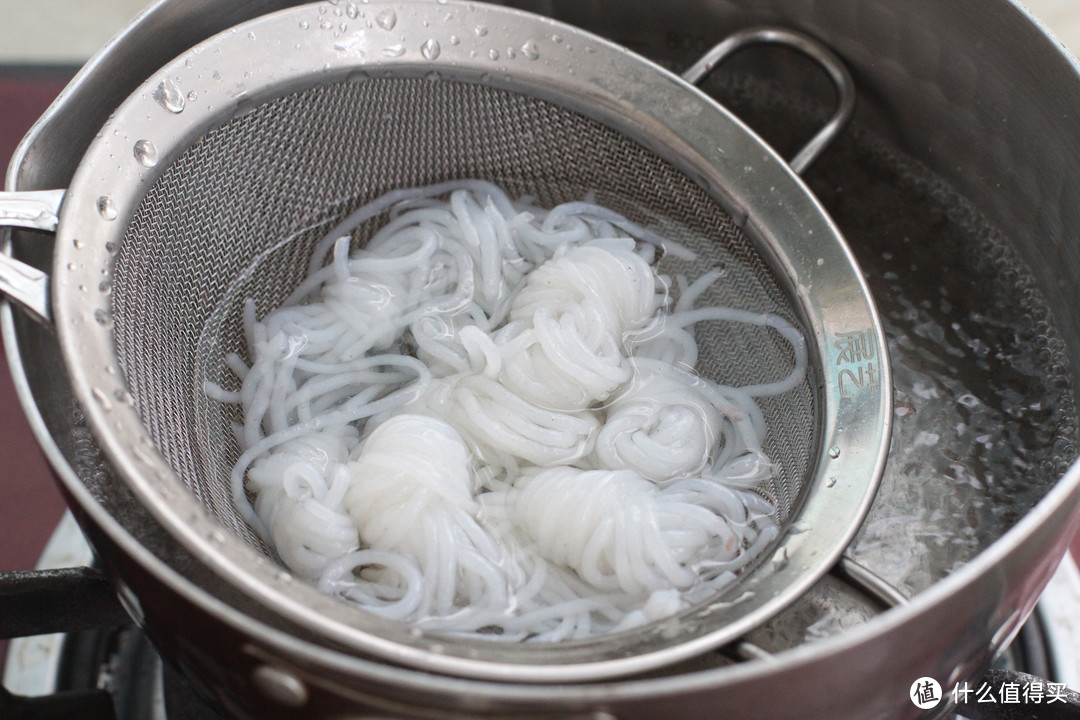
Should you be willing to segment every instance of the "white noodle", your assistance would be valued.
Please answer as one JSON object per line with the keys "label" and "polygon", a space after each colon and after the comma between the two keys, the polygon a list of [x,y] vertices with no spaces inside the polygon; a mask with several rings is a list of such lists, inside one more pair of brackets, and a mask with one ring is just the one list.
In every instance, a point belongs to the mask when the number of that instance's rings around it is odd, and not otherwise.
{"label": "white noodle", "polygon": [[281,444],[274,453],[261,455],[248,472],[248,486],[258,497],[255,510],[268,531],[269,539],[292,570],[306,579],[316,579],[332,561],[356,548],[358,541],[357,528],[346,513],[343,504],[348,478],[342,470],[351,445],[356,442],[356,430],[347,424],[320,431],[313,431],[300,438]]}
{"label": "white noodle", "polygon": [[[509,589],[500,568],[501,549],[475,519],[480,506],[475,498],[469,451],[454,429],[436,418],[402,413],[385,421],[366,438],[356,459],[347,465],[351,483],[344,502],[366,548],[402,555],[422,569],[421,598],[414,611],[417,615],[447,617],[461,611],[473,612],[506,608]],[[405,579],[399,571],[394,577]]]}
{"label": "white noodle", "polygon": [[464,374],[436,382],[423,400],[429,411],[454,424],[483,463],[498,472],[517,467],[520,462],[544,466],[568,464],[585,457],[591,452],[599,426],[599,420],[589,410],[569,413],[546,410],[530,403],[498,382],[483,374]]}
{"label": "white noodle", "polygon": [[637,371],[633,383],[607,407],[606,421],[597,438],[595,449],[598,466],[613,469],[629,468],[653,482],[661,482],[676,476],[689,475],[703,470],[720,438],[722,417],[732,415],[738,410],[730,404],[718,406],[711,403],[719,396],[707,397],[696,389],[703,381],[673,366],[640,359],[637,363]]}
{"label": "white noodle", "polygon": [[687,589],[697,578],[694,565],[717,553],[721,560],[731,560],[739,551],[738,541],[726,522],[708,508],[679,501],[665,502],[660,488],[633,471],[586,471],[573,468],[555,468],[525,475],[515,486],[512,516],[548,561],[574,569],[587,583],[602,590],[641,594],[671,588]]}

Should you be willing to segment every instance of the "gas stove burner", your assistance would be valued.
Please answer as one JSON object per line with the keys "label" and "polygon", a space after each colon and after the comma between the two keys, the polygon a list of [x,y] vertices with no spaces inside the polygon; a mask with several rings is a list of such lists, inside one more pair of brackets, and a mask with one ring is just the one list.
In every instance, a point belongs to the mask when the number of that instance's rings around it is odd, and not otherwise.
{"label": "gas stove burner", "polygon": [[[223,720],[222,716],[204,702],[183,678],[170,666],[163,662],[143,632],[127,620],[119,624],[14,639],[9,645],[3,676],[3,687],[14,696],[7,705],[0,705],[3,717],[17,720],[22,717],[60,719],[75,716],[88,720],[99,718],[111,720]],[[70,514],[65,514],[48,543],[38,564],[38,570],[62,570],[77,564],[88,568],[94,561],[93,552]],[[82,604],[77,589],[72,592],[71,604],[77,607]],[[17,588],[18,582],[4,584],[9,592]],[[30,593],[24,600],[32,602],[36,594]],[[77,625],[81,619],[76,615],[71,621]],[[88,617],[97,611],[86,609]]]}

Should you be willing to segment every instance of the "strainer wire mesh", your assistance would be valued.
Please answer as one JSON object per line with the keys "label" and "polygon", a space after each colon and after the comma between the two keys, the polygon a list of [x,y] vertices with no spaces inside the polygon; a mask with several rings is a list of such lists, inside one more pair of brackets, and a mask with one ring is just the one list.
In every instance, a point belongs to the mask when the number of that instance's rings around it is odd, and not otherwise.
{"label": "strainer wire mesh", "polygon": [[[696,277],[715,267],[723,274],[699,302],[777,314],[798,324],[800,314],[768,263],[720,205],[675,166],[617,130],[538,98],[477,84],[409,78],[376,78],[328,83],[274,99],[208,132],[166,169],[135,212],[117,257],[111,291],[117,355],[138,411],[160,451],[199,501],[238,537],[266,554],[273,554],[236,513],[228,476],[240,452],[229,425],[240,420],[239,408],[210,400],[202,390],[205,379],[235,390],[240,383],[223,361],[231,351],[246,356],[242,317],[243,302],[253,298],[260,317],[283,301],[303,278],[315,242],[352,211],[390,190],[464,178],[489,179],[512,195],[530,195],[545,207],[593,195],[597,202],[693,249],[699,256],[693,263],[663,259],[660,271]],[[776,504],[775,518],[782,527],[803,500],[816,449],[816,369],[812,366],[804,384],[789,393],[759,400],[768,428],[764,450],[777,466],[773,479],[761,491]],[[706,323],[698,330],[699,373],[720,383],[741,386],[784,377],[794,363],[789,345],[771,330],[737,324]],[[375,218],[355,230],[354,246],[360,247],[386,218]]]}

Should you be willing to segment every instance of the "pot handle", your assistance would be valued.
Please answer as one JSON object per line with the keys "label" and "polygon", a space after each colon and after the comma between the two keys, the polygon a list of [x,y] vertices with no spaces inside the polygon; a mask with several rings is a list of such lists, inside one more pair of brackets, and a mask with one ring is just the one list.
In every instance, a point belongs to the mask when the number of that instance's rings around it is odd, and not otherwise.
{"label": "pot handle", "polygon": [[[27,228],[54,233],[58,225],[60,208],[65,194],[64,190],[22,192],[0,192],[0,227],[13,227]],[[9,255],[0,253],[0,292],[26,309],[37,319],[51,324],[51,311],[49,299],[49,277],[45,272],[17,260]]]}
{"label": "pot handle", "polygon": [[781,45],[800,52],[821,66],[829,76],[837,91],[837,110],[826,124],[788,163],[794,172],[801,175],[832,142],[844,128],[853,115],[856,99],[853,79],[845,64],[831,49],[810,36],[784,28],[766,26],[747,29],[733,34],[712,48],[684,73],[681,78],[697,86],[720,64],[740,49],[750,45],[760,44]]}

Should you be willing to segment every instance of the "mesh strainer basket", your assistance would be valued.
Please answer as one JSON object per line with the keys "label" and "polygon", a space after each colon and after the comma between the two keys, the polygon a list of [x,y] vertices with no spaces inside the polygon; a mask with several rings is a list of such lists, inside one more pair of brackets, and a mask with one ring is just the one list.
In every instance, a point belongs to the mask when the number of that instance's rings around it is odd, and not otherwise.
{"label": "mesh strainer basket", "polygon": [[[615,45],[549,20],[495,7],[428,2],[340,4],[335,1],[271,14],[215,37],[167,65],[117,110],[84,157],[60,212],[51,304],[73,385],[101,444],[121,476],[167,531],[229,584],[273,612],[358,654],[457,675],[542,682],[592,680],[652,669],[734,640],[787,605],[835,563],[867,510],[883,465],[889,426],[889,376],[881,330],[860,273],[837,230],[789,167],[739,122],[689,84]],[[305,275],[308,257],[323,232],[354,210],[391,189],[479,177],[548,206],[590,195],[637,222],[676,236],[697,253],[700,267],[726,267],[730,280],[714,286],[712,302],[781,316],[805,329],[812,367],[800,388],[762,403],[770,432],[765,449],[779,469],[767,488],[783,533],[761,557],[720,594],[675,617],[612,635],[559,643],[502,643],[427,633],[368,615],[294,579],[236,513],[227,478],[239,451],[229,429],[235,411],[207,399],[203,380],[231,383],[224,356],[243,351],[242,304],[251,297],[262,315],[284,299]],[[732,386],[753,383],[768,369],[792,365],[788,346],[768,331],[729,329],[700,337],[699,373]]]}

